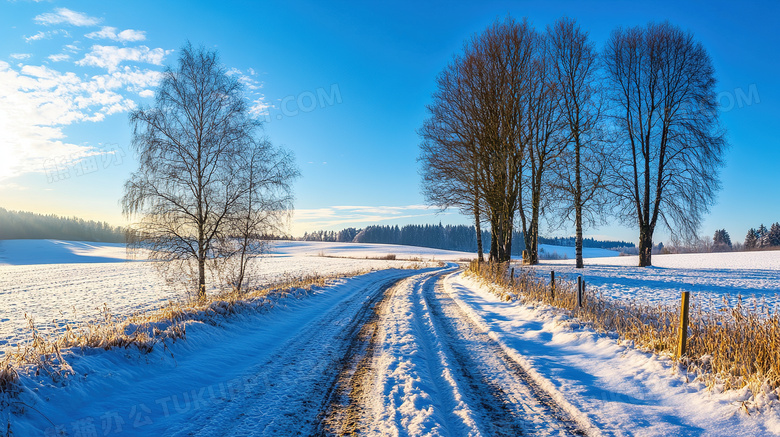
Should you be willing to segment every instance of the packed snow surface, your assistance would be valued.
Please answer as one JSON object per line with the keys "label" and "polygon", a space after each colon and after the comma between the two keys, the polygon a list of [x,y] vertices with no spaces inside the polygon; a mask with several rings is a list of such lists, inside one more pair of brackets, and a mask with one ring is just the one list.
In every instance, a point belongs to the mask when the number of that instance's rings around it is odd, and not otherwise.
{"label": "packed snow surface", "polygon": [[639,268],[637,256],[586,259],[584,269],[574,269],[574,260],[554,261],[542,261],[541,265],[534,267],[538,275],[548,277],[552,269],[558,277],[576,280],[576,275],[582,275],[589,287],[594,287],[605,296],[617,299],[635,298],[646,303],[661,304],[677,304],[682,291],[690,291],[693,298],[706,308],[721,307],[725,305],[724,298],[730,306],[735,304],[740,295],[751,307],[754,301],[759,305],[765,303],[771,308],[780,303],[780,251],[757,251],[724,253],[657,255],[652,256],[652,267]]}

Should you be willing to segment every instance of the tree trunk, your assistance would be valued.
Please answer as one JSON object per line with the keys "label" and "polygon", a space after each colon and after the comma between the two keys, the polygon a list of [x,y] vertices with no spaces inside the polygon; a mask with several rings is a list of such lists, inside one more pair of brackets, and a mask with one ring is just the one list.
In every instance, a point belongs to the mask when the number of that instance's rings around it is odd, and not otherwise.
{"label": "tree trunk", "polygon": [[474,207],[475,229],[477,242],[478,260],[480,263],[484,261],[483,248],[481,228],[480,211],[479,212],[478,200],[475,195]]}
{"label": "tree trunk", "polygon": [[199,278],[198,285],[198,291],[197,296],[199,300],[204,300],[206,296],[206,291],[205,268],[205,254],[202,254],[199,256],[198,263]]}
{"label": "tree trunk", "polygon": [[576,268],[584,268],[583,255],[582,207],[582,195],[581,172],[581,160],[579,140],[579,136],[577,132],[577,139],[575,147],[575,194],[574,198],[575,204],[575,216],[576,238],[575,242],[576,264]]}
{"label": "tree trunk", "polygon": [[529,236],[526,240],[526,250],[528,254],[528,260],[527,264],[531,265],[535,265],[539,263],[538,246],[538,231],[536,227],[532,224],[528,232]]}
{"label": "tree trunk", "polygon": [[526,250],[528,250],[529,258],[529,264],[534,265],[539,264],[538,241],[541,200],[541,177],[537,175],[536,187],[533,188],[532,193],[532,207],[529,234],[527,241],[531,244],[527,244]]}
{"label": "tree trunk", "polygon": [[513,228],[510,223],[505,233],[505,241],[504,245],[505,245],[504,253],[505,257],[501,262],[506,262],[511,261],[512,243],[512,236]]}
{"label": "tree trunk", "polygon": [[[198,265],[198,271],[199,277],[198,281],[197,296],[198,300],[204,300],[206,296],[205,261],[207,254],[205,233],[204,228],[203,221],[202,219],[198,226],[198,251],[197,255]],[[200,217],[202,217],[202,208],[199,204],[198,208]]]}
{"label": "tree trunk", "polygon": [[495,224],[491,224],[491,234],[490,257],[490,261],[498,261],[498,251],[497,230]]}
{"label": "tree trunk", "polygon": [[576,263],[576,268],[584,268],[583,253],[583,241],[582,218],[582,206],[578,204],[576,214],[576,237],[575,241]]}
{"label": "tree trunk", "polygon": [[501,262],[502,252],[502,245],[503,231],[500,213],[496,212],[494,208],[491,212],[491,236],[490,259],[491,262]]}
{"label": "tree trunk", "polygon": [[651,255],[652,257],[652,239],[653,231],[651,227],[647,225],[640,226],[639,251],[639,266],[641,267],[652,266]]}

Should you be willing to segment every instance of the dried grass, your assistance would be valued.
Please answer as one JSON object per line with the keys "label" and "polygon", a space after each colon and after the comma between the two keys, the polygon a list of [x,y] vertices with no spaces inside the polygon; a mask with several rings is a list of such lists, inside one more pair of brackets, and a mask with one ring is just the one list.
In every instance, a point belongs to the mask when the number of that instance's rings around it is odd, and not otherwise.
{"label": "dried grass", "polygon": [[764,393],[774,397],[780,387],[780,315],[777,308],[769,309],[766,304],[744,305],[741,298],[731,307],[725,297],[721,311],[705,311],[697,299],[692,299],[689,314],[688,343],[686,356],[676,357],[680,311],[679,302],[672,305],[649,305],[633,300],[616,300],[605,297],[598,291],[586,291],[582,307],[577,307],[575,282],[556,279],[553,295],[549,281],[539,278],[529,269],[519,269],[512,278],[509,264],[482,263],[470,262],[467,273],[491,285],[494,292],[507,300],[519,300],[530,303],[542,303],[566,310],[573,316],[599,331],[616,333],[623,339],[633,342],[638,348],[668,356],[684,366],[711,389],[723,390],[747,388],[755,395]]}

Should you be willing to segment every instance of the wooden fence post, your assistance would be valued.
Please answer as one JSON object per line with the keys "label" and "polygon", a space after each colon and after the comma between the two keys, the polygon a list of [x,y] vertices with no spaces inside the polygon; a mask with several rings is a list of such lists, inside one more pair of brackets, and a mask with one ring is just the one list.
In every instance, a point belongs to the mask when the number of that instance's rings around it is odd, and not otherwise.
{"label": "wooden fence post", "polygon": [[515,271],[514,267],[512,267],[510,273],[510,286],[514,286],[514,278],[515,280],[514,271]]}
{"label": "wooden fence post", "polygon": [[682,291],[680,323],[679,332],[679,339],[677,351],[677,357],[679,358],[685,355],[687,346],[687,337],[689,313],[689,301],[690,291]]}
{"label": "wooden fence post", "polygon": [[554,271],[551,270],[551,278],[550,282],[551,298],[554,299],[555,297],[555,275]]}
{"label": "wooden fence post", "polygon": [[582,307],[582,285],[583,283],[582,276],[578,276],[577,281],[576,307]]}
{"label": "wooden fence post", "polygon": [[581,290],[581,300],[584,304],[585,298],[586,286],[586,282],[584,278],[582,279]]}

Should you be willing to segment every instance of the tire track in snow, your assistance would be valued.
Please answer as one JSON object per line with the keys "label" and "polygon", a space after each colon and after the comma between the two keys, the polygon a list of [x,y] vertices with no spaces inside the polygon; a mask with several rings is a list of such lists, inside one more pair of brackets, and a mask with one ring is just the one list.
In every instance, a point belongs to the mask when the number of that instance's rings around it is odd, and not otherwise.
{"label": "tire track in snow", "polygon": [[423,290],[423,296],[437,325],[447,341],[449,352],[453,357],[462,379],[467,382],[469,395],[481,407],[483,429],[491,435],[516,435],[520,434],[545,435],[585,435],[568,413],[553,400],[490,336],[471,321],[469,317],[445,291],[442,283],[438,282],[435,286]]}
{"label": "tire track in snow", "polygon": [[377,350],[380,331],[380,315],[385,312],[398,284],[386,290],[381,300],[373,306],[372,313],[350,345],[344,364],[328,395],[328,405],[316,434],[320,436],[365,434],[366,431],[360,420],[367,415],[366,402],[374,383],[374,370],[371,364]]}
{"label": "tire track in snow", "polygon": [[477,436],[481,435],[469,405],[465,401],[451,368],[448,357],[444,354],[429,313],[419,295],[419,289],[434,284],[441,273],[453,270],[449,268],[438,272],[419,275],[405,280],[399,283],[381,319],[381,330],[379,351],[372,363],[376,377],[370,396],[365,399],[353,399],[354,402],[366,402],[365,409],[370,412],[363,419],[365,435],[425,436],[445,436],[450,435]]}
{"label": "tire track in snow", "polygon": [[[371,389],[362,388],[350,394],[350,405],[358,404],[362,417],[361,425],[343,428],[330,434],[349,435],[353,432],[374,435],[498,435],[514,436],[523,434],[546,435],[571,435],[583,434],[565,412],[556,405],[488,335],[469,322],[453,300],[441,292],[441,278],[448,270],[411,277],[395,285],[395,291],[382,307],[380,335],[373,335],[369,341],[383,343],[378,347],[368,347],[365,356],[354,362],[371,363],[373,368],[362,370],[360,377],[374,379]],[[355,386],[354,376],[351,381],[344,386]]]}

